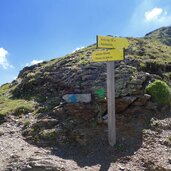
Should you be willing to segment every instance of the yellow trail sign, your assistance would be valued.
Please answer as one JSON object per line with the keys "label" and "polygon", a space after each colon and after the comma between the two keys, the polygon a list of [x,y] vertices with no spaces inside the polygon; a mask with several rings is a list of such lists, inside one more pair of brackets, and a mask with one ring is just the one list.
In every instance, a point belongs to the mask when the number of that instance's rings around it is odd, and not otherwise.
{"label": "yellow trail sign", "polygon": [[119,49],[124,48],[128,48],[128,46],[129,44],[127,39],[125,38],[116,38],[108,36],[97,36],[97,48],[110,48],[108,49],[117,48]]}
{"label": "yellow trail sign", "polygon": [[124,60],[124,50],[122,49],[111,49],[113,50],[108,50],[94,51],[92,54],[92,61],[95,62],[102,62],[113,61]]}

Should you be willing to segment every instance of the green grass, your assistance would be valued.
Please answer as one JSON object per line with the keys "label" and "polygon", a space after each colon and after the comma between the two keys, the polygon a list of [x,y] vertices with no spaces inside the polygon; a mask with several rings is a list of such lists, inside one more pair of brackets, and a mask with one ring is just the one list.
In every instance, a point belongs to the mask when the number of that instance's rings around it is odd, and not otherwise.
{"label": "green grass", "polygon": [[146,39],[142,38],[138,39],[130,38],[129,41],[130,47],[129,45],[128,56],[132,58],[132,59],[136,59],[143,62],[144,63],[150,61],[155,61],[156,63],[165,64],[171,62],[171,47],[161,43],[155,40],[151,39]]}
{"label": "green grass", "polygon": [[160,28],[149,33],[144,37],[147,39],[156,40],[154,41],[159,42],[166,45],[171,45],[171,27],[164,27]]}
{"label": "green grass", "polygon": [[10,114],[19,115],[31,112],[34,110],[35,106],[35,102],[31,101],[28,101],[20,99],[12,99],[12,97],[10,93],[10,84],[6,84],[0,87],[0,115],[6,115]]}

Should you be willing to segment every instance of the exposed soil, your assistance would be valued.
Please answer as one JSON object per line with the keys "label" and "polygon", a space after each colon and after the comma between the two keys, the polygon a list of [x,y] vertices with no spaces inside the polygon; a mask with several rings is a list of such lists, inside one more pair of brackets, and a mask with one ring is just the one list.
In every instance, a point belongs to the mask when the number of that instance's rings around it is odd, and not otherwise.
{"label": "exposed soil", "polygon": [[152,118],[149,114],[139,115],[133,117],[125,116],[126,117],[117,116],[117,144],[113,147],[109,147],[107,139],[107,126],[103,124],[96,127],[93,131],[94,135],[88,143],[83,146],[76,144],[70,144],[61,146],[45,147],[47,148],[38,147],[32,144],[28,143],[22,135],[22,126],[21,122],[22,118],[9,117],[6,122],[0,124],[0,171],[62,171],[82,170],[95,171],[144,171],[171,171],[171,112],[164,115],[157,115]]}

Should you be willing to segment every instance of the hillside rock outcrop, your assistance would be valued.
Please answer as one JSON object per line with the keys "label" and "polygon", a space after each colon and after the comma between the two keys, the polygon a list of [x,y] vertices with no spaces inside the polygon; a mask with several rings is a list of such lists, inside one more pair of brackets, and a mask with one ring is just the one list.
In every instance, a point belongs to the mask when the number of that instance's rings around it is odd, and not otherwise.
{"label": "hillside rock outcrop", "polygon": [[[87,144],[93,135],[91,130],[93,124],[104,124],[106,121],[102,118],[107,115],[106,86],[106,67],[105,63],[92,63],[85,66],[77,66],[77,70],[68,69],[63,66],[61,69],[55,71],[56,66],[53,69],[55,74],[51,73],[45,77],[40,76],[40,80],[36,79],[36,86],[31,84],[36,91],[43,96],[51,97],[55,102],[51,108],[51,110],[45,111],[38,110],[37,121],[31,124],[23,130],[23,134],[28,140],[40,145],[46,146],[47,145],[53,145],[53,143],[63,144],[70,143],[77,143],[81,145]],[[152,81],[159,77],[145,72],[139,72],[135,67],[121,63],[116,64],[115,71],[116,95],[115,93],[116,103],[116,113],[122,115],[122,114],[131,115],[141,114],[156,110],[157,106],[150,101],[151,96],[145,93],[145,87]],[[85,96],[87,99],[87,93],[90,101],[89,103],[79,102],[75,99],[79,95]],[[18,86],[25,90],[29,83],[30,82],[21,82]],[[74,101],[66,101],[68,93],[74,97]],[[48,99],[42,102],[42,107],[52,103]],[[44,79],[49,80],[49,82],[45,82]]]}
{"label": "hillside rock outcrop", "polygon": [[[38,96],[44,104],[48,103],[49,99],[54,102],[54,107],[58,105],[63,101],[64,103],[65,95],[70,94],[91,94],[92,98],[92,105],[99,103],[106,98],[106,67],[105,63],[91,63],[85,66],[81,65],[77,65],[77,69],[63,65],[58,66],[58,63],[52,67],[50,73],[45,69],[37,73],[29,72],[29,70],[24,69],[21,75],[25,75],[21,82],[20,81],[14,91],[14,95],[18,97]],[[115,84],[116,92],[115,96],[116,100],[116,112],[123,112],[126,108],[132,104],[141,106],[145,105],[146,101],[149,100],[149,96],[144,96],[145,92],[145,87],[158,76],[143,72],[139,72],[135,67],[128,65],[124,64],[124,62],[119,62],[115,68]],[[102,90],[102,97],[99,95],[98,90]],[[34,75],[34,80],[30,75]]]}

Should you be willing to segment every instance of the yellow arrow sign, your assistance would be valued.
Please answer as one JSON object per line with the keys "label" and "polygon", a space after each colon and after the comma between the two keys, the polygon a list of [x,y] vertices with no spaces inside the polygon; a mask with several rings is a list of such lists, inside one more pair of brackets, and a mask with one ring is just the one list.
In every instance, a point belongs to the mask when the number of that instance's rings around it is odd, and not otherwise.
{"label": "yellow arrow sign", "polygon": [[97,36],[97,47],[100,48],[117,48],[119,49],[124,48],[128,48],[128,46],[129,44],[127,39],[125,38],[115,38],[108,36]]}
{"label": "yellow arrow sign", "polygon": [[114,49],[110,50],[106,50],[98,51],[94,51],[92,54],[92,61],[95,62],[102,62],[113,61],[124,60],[124,50],[122,49]]}

